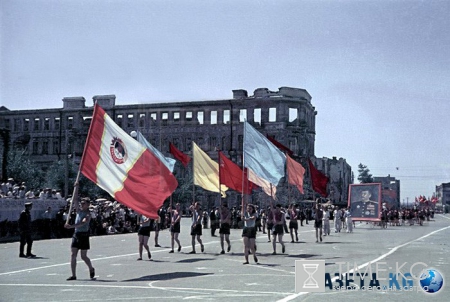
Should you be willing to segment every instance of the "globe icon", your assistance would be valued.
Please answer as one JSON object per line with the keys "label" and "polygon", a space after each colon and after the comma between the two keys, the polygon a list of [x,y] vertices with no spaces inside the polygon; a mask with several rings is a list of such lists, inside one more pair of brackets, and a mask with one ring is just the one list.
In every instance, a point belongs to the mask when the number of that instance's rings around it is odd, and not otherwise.
{"label": "globe icon", "polygon": [[423,290],[428,293],[435,293],[439,291],[443,286],[443,277],[440,272],[434,269],[425,269],[422,273],[420,277],[420,284]]}

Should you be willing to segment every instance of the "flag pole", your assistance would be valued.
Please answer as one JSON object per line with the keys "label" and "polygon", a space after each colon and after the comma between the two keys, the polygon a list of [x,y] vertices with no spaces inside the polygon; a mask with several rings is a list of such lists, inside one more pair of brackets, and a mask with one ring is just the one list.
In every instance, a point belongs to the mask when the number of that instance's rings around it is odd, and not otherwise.
{"label": "flag pole", "polygon": [[[74,184],[74,188],[72,196],[72,200],[71,200],[69,209],[68,214],[66,220],[66,224],[68,224],[71,216],[72,209],[75,207],[75,209],[78,209],[78,194],[79,182],[81,171],[81,166],[78,170],[77,177]],[[75,205],[74,204],[75,202]]]}
{"label": "flag pole", "polygon": [[[194,160],[195,162],[195,158],[193,155],[192,159],[193,163],[192,167],[193,179],[193,184],[192,182],[193,188],[193,194],[192,199],[193,197],[192,205],[196,204],[195,203],[195,175],[194,170],[195,164]],[[193,149],[194,151],[194,143],[195,142],[191,141],[191,149],[194,155]]]}
{"label": "flag pole", "polygon": [[[76,202],[75,209],[79,208],[78,207],[78,199],[79,181],[81,174],[81,168],[83,165],[84,159],[85,157],[86,147],[90,142],[92,123],[91,124],[89,128],[88,133],[88,134],[83,151],[83,152],[78,170],[76,179],[74,185],[74,189],[72,195],[72,199],[69,207],[69,211],[66,220],[66,224],[68,224],[74,204]],[[93,112],[93,118],[96,114],[96,113],[98,106],[97,102],[95,100]]]}
{"label": "flag pole", "polygon": [[270,198],[270,205],[272,211],[274,207],[273,206],[273,194],[272,183],[270,183],[270,193],[271,191]]}
{"label": "flag pole", "polygon": [[[242,165],[243,165],[242,170],[243,175],[242,178],[242,185],[241,202],[241,206],[242,212],[244,209],[244,188],[245,168],[245,151],[244,153],[245,147],[245,136],[243,140]],[[246,132],[246,125],[247,123],[245,119],[244,124],[244,136]]]}
{"label": "flag pole", "polygon": [[169,218],[171,224],[172,218],[172,212],[173,200],[172,195],[173,197],[172,193],[170,196],[169,203]]}
{"label": "flag pole", "polygon": [[220,150],[217,148],[216,147],[217,151],[218,158],[219,170],[219,204],[220,206],[220,202],[222,197],[222,193],[221,178],[221,168],[220,170],[221,163]]}

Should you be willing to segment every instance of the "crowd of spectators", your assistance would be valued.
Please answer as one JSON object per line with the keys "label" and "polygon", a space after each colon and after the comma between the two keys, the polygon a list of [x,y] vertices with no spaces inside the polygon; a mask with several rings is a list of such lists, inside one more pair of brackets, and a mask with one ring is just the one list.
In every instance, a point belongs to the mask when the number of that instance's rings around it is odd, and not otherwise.
{"label": "crowd of spectators", "polygon": [[[106,199],[91,200],[90,210],[91,216],[90,231],[92,236],[129,233],[136,232],[138,228],[137,219],[137,213],[131,209],[115,201],[110,201]],[[57,238],[68,238],[72,236],[73,229],[67,229],[63,227],[69,215],[69,224],[73,224],[76,216],[76,210],[73,208],[69,214],[70,206],[70,197],[63,207],[48,207],[46,211],[32,222],[35,235],[38,238],[46,239]],[[18,235],[17,222],[4,221],[0,223],[1,237],[13,237]],[[170,226],[170,220],[168,208],[162,207],[158,212],[160,218],[154,221],[159,224],[159,229],[164,230]],[[49,196],[44,198],[54,198]]]}
{"label": "crowd of spectators", "polygon": [[0,198],[30,199],[56,199],[60,200],[63,199],[61,194],[61,190],[59,190],[48,188],[34,189],[36,188],[27,188],[26,183],[24,182],[15,181],[13,178],[9,178],[6,182],[2,182],[0,185]]}

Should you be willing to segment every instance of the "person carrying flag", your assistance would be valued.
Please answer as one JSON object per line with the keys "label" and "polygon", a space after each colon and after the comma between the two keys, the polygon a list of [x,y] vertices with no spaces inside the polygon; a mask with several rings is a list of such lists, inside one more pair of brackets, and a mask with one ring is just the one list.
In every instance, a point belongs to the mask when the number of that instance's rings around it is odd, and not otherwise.
{"label": "person carrying flag", "polygon": [[81,210],[77,212],[75,222],[75,224],[71,225],[66,221],[65,228],[70,229],[75,229],[72,239],[71,250],[71,267],[72,275],[66,280],[68,281],[77,280],[76,271],[77,259],[78,251],[81,250],[81,259],[85,262],[89,269],[91,279],[94,279],[95,275],[95,270],[91,263],[91,261],[87,255],[87,252],[90,248],[89,236],[90,234],[90,221],[91,217],[89,209],[90,204],[90,200],[87,198],[81,200],[80,205]]}
{"label": "person carrying flag", "polygon": [[225,254],[224,245],[224,241],[226,241],[228,246],[227,251],[228,252],[230,252],[231,248],[231,243],[229,238],[231,225],[231,215],[226,202],[224,202],[221,207],[219,216],[220,222],[220,229],[219,229],[221,248],[222,248],[221,253],[221,254]]}
{"label": "person carrying flag", "polygon": [[281,204],[277,204],[275,208],[272,209],[273,213],[273,236],[272,241],[273,251],[272,255],[276,255],[276,240],[278,236],[278,241],[282,246],[282,252],[284,255],[285,251],[285,246],[283,240],[284,229],[285,217],[284,213],[281,210]]}
{"label": "person carrying flag", "polygon": [[241,218],[244,222],[244,226],[242,234],[244,245],[244,252],[245,262],[242,264],[249,264],[248,258],[249,254],[253,253],[255,263],[258,263],[258,259],[256,255],[255,239],[256,237],[256,222],[257,214],[254,205],[248,204],[245,212],[244,208],[241,214]]}

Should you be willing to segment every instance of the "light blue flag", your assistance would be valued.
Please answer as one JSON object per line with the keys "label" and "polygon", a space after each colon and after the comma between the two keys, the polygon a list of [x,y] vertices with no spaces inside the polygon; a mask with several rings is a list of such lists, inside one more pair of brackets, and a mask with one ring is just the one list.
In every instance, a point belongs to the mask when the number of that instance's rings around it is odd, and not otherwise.
{"label": "light blue flag", "polygon": [[267,181],[276,186],[279,182],[281,178],[285,176],[285,170],[286,156],[274,145],[258,131],[251,126],[248,122],[244,122],[244,140],[243,144],[244,154],[244,166],[251,170],[259,177]]}
{"label": "light blue flag", "polygon": [[169,157],[165,157],[162,153],[148,142],[142,134],[138,131],[137,132],[137,140],[148,149],[172,172],[173,172],[176,161],[176,160]]}

